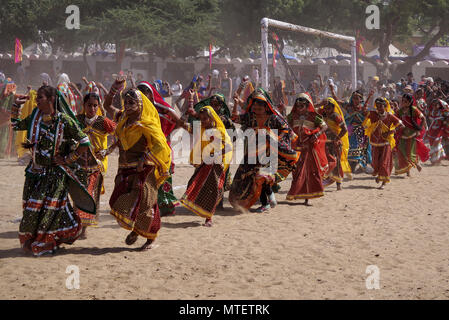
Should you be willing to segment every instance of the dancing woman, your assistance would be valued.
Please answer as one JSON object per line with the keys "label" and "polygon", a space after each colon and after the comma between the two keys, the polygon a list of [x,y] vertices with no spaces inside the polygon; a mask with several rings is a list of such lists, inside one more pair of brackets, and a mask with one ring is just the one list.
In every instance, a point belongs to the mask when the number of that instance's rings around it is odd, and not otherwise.
{"label": "dancing woman", "polygon": [[379,189],[383,189],[386,184],[390,182],[390,178],[393,165],[393,156],[392,151],[395,147],[396,144],[394,136],[397,127],[403,127],[402,121],[392,114],[390,110],[387,110],[387,100],[384,98],[376,98],[375,103],[376,111],[370,111],[363,123],[365,130],[365,134],[369,137],[373,152],[372,159],[372,166],[375,171],[371,174],[376,177],[376,183],[383,182]]}
{"label": "dancing woman", "polygon": [[[188,112],[190,115],[187,121],[192,125],[194,120],[199,118],[199,111],[206,106],[211,106],[222,122],[227,130],[235,130],[235,126],[231,118],[231,114],[226,102],[224,95],[218,93],[213,95],[209,98],[203,100],[198,103],[192,108],[193,100],[194,99],[193,92],[191,92],[190,101],[191,105],[189,107]],[[228,168],[226,172],[224,192],[229,191],[231,186],[231,176]],[[223,204],[224,196],[218,206],[219,209],[223,209]]]}
{"label": "dancing woman", "polygon": [[426,162],[429,158],[429,150],[425,145],[422,138],[427,129],[426,119],[424,115],[417,106],[413,106],[413,96],[407,93],[402,96],[401,107],[396,116],[401,120],[404,126],[401,130],[398,130],[396,138],[397,145],[394,159],[395,167],[395,174],[399,175],[405,173],[410,177],[410,169],[415,166],[420,172],[422,168],[419,164],[419,160]]}
{"label": "dancing woman", "polygon": [[[428,117],[430,122],[429,128],[426,137],[431,147],[430,154],[431,165],[438,165],[441,161],[441,160],[449,157],[449,108],[448,104],[444,101],[440,99],[434,99],[430,105]],[[443,144],[448,145],[447,150],[447,154]]]}
{"label": "dancing woman", "polygon": [[[148,82],[143,81],[138,84],[137,88],[151,101],[158,111],[161,123],[161,128],[166,138],[168,144],[171,148],[170,136],[177,126],[176,118],[178,118],[174,109],[166,102],[164,100],[155,87]],[[172,177],[174,173],[175,165],[172,158],[172,163],[170,169],[170,175],[165,182],[161,186],[158,191],[158,206],[160,211],[161,217],[175,214],[175,207],[178,205],[178,201],[174,195]]]}
{"label": "dancing woman", "polygon": [[[209,227],[212,226],[212,218],[218,205],[222,200],[223,196],[226,176],[232,156],[233,145],[224,125],[220,118],[211,106],[205,106],[199,110],[198,114],[201,124],[200,136],[195,139],[196,143],[190,155],[190,161],[196,168],[194,173],[188,183],[187,189],[184,195],[180,200],[181,204],[188,209],[201,217],[206,218],[205,226]],[[195,134],[190,124],[179,120],[182,127],[186,129],[191,135]]]}
{"label": "dancing woman", "polygon": [[115,187],[110,199],[111,213],[117,220],[120,226],[131,231],[126,240],[126,245],[133,245],[137,240],[139,235],[148,240],[139,250],[146,250],[151,249],[151,245],[156,238],[160,227],[160,214],[157,203],[158,190],[168,177],[171,163],[171,151],[161,127],[160,119],[157,110],[147,97],[137,90],[131,88],[123,93],[123,111],[118,110],[111,106],[112,101],[115,95],[123,86],[124,81],[117,80],[106,97],[104,106],[106,110],[116,112],[115,118],[117,125],[115,134],[118,139],[117,143],[119,148],[119,169],[115,179]]}
{"label": "dancing woman", "polygon": [[[101,100],[100,96],[96,93],[92,92],[85,95],[82,112],[76,116],[83,132],[88,135],[91,144],[89,150],[83,153],[76,162],[79,166],[79,170],[76,171],[79,178],[86,186],[90,194],[95,201],[98,212],[100,201],[100,195],[105,193],[103,182],[108,166],[107,152],[108,146],[108,136],[112,135],[116,126],[114,122],[102,115]],[[94,215],[83,211],[78,208],[74,208],[81,219],[83,231],[79,239],[86,239],[87,234],[86,229],[91,226],[95,228],[98,224],[98,214]]]}
{"label": "dancing woman", "polygon": [[321,109],[319,111],[328,127],[325,133],[327,138],[326,143],[326,153],[329,164],[329,168],[325,178],[324,185],[327,186],[334,182],[337,184],[337,190],[341,190],[341,184],[344,177],[344,173],[351,174],[351,169],[348,162],[349,141],[347,132],[348,133],[342,110],[336,101],[332,98],[327,98],[327,104]]}
{"label": "dancing woman", "polygon": [[20,96],[13,109],[11,120],[15,131],[27,130],[27,140],[26,147],[31,149],[32,159],[25,171],[25,182],[23,196],[23,216],[19,229],[19,238],[23,249],[31,252],[36,256],[55,251],[61,243],[71,244],[80,236],[82,228],[80,219],[74,212],[68,197],[69,192],[74,202],[75,206],[91,214],[96,214],[95,202],[72,170],[74,162],[85,152],[89,149],[90,144],[88,136],[81,131],[74,115],[62,96],[53,87],[43,86],[37,92],[37,107],[33,110],[32,114],[24,119],[19,119],[21,106],[26,101]]}
{"label": "dancing woman", "polygon": [[[352,172],[354,172],[359,165],[365,170],[367,170],[367,166],[371,161],[371,147],[367,138],[362,124],[367,114],[367,109],[368,103],[373,93],[371,91],[365,103],[363,103],[363,94],[359,91],[353,92],[348,103],[341,103],[344,101],[338,101],[334,92],[333,86],[331,87],[332,97],[341,105],[342,105],[345,112],[345,120],[348,130],[349,145],[348,160],[351,166]],[[350,178],[351,175],[347,174]]]}
{"label": "dancing woman", "polygon": [[295,150],[300,151],[300,157],[292,176],[293,180],[289,191],[287,195],[287,200],[292,200],[305,199],[305,205],[309,205],[309,199],[321,197],[324,195],[324,188],[322,182],[323,175],[328,171],[328,162],[325,151],[326,137],[325,133],[327,126],[323,119],[315,110],[313,104],[312,99],[308,94],[302,93],[297,98],[291,112],[288,116],[289,125],[293,128],[293,130],[299,137],[294,144]]}
{"label": "dancing woman", "polygon": [[[293,169],[295,164],[298,160],[299,154],[292,149],[291,145],[297,138],[287,123],[282,117],[274,108],[270,97],[263,89],[259,88],[249,96],[246,111],[242,116],[237,113],[238,98],[234,104],[233,117],[233,121],[242,125],[242,129],[244,132],[248,129],[255,130],[255,134],[248,137],[244,152],[244,158],[237,171],[234,177],[229,196],[229,200],[234,207],[240,209],[247,210],[253,206],[257,200],[260,200],[262,206],[257,209],[257,212],[264,212],[276,206],[276,201],[272,187],[275,183],[279,183],[287,178],[289,174]],[[266,155],[266,149],[270,149],[274,154],[277,161],[277,169],[273,167],[271,163],[261,163],[260,159]],[[259,138],[259,129],[264,129],[268,133],[268,137],[263,135]],[[257,144],[263,139],[267,141],[265,148]],[[272,147],[277,144],[277,150]]]}

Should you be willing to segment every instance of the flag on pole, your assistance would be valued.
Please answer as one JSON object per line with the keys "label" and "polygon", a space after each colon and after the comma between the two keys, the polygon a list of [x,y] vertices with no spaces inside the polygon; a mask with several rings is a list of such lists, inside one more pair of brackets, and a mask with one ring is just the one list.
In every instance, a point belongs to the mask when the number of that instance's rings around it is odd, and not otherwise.
{"label": "flag on pole", "polygon": [[212,68],[212,45],[210,42],[209,47],[209,61],[210,71]]}
{"label": "flag on pole", "polygon": [[[356,36],[356,46],[357,54],[360,56],[365,56],[366,54],[366,53],[362,44],[362,40],[363,41],[366,39],[359,35],[359,31],[357,31]],[[360,62],[361,60],[359,57],[358,61]]]}
{"label": "flag on pole", "polygon": [[23,47],[20,40],[17,38],[16,37],[15,46],[15,63],[19,63],[22,62],[23,51]]}

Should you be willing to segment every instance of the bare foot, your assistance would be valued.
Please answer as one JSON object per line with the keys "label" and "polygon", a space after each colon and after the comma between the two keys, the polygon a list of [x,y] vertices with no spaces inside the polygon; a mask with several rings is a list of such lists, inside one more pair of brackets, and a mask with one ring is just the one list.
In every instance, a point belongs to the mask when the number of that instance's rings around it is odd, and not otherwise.
{"label": "bare foot", "polygon": [[152,246],[153,240],[149,239],[147,239],[146,243],[141,247],[137,250],[140,251],[144,251],[152,249]]}
{"label": "bare foot", "polygon": [[206,219],[205,224],[203,226],[207,227],[211,227],[213,226],[212,219]]}
{"label": "bare foot", "polygon": [[377,189],[382,190],[383,190],[386,184],[386,182],[383,182],[381,186]]}
{"label": "bare foot", "polygon": [[82,231],[79,237],[79,240],[86,240],[87,238],[87,227],[83,227]]}
{"label": "bare foot", "polygon": [[342,190],[341,183],[337,183],[337,191],[341,191]]}
{"label": "bare foot", "polygon": [[420,172],[422,171],[422,168],[419,164],[417,165],[416,166],[416,167],[419,173]]}
{"label": "bare foot", "polygon": [[133,231],[127,236],[127,237],[125,241],[127,245],[132,245],[136,242],[138,238],[138,234]]}

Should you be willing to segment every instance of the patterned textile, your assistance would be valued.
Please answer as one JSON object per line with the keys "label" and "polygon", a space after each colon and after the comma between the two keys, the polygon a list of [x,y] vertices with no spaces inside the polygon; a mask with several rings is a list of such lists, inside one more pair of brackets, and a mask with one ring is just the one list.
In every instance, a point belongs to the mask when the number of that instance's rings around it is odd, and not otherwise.
{"label": "patterned textile", "polygon": [[[328,161],[325,153],[326,133],[321,133],[314,142],[310,141],[311,136],[317,134],[325,124],[321,116],[314,112],[308,111],[306,115],[298,116],[290,113],[289,122],[294,131],[299,137],[297,141],[294,145],[297,150],[301,152],[299,160],[292,174],[292,183],[286,198],[288,200],[311,199],[324,196],[324,188],[322,183],[322,179],[324,175],[329,169]],[[312,104],[311,99],[308,103]]]}
{"label": "patterned textile", "polygon": [[426,162],[429,158],[429,150],[425,145],[422,138],[425,133],[425,129],[418,130],[414,128],[411,120],[412,118],[419,127],[423,124],[424,116],[420,110],[417,107],[411,106],[411,115],[409,107],[400,109],[397,115],[401,120],[405,127],[397,133],[396,138],[397,146],[394,159],[395,170],[395,174],[402,174],[408,172],[412,167],[416,167],[419,160]]}
{"label": "patterned textile", "polygon": [[160,226],[160,215],[157,203],[157,192],[154,166],[145,166],[143,172],[137,172],[137,168],[123,169],[119,169],[118,173],[115,180],[115,187],[109,203],[111,207],[111,213],[117,220],[120,226],[128,230],[130,230],[145,238],[153,240],[157,237]]}
{"label": "patterned textile", "polygon": [[[256,148],[259,134],[258,130],[246,141],[245,139],[244,158],[235,175],[232,183],[229,196],[229,200],[234,207],[241,207],[248,209],[257,201],[261,193],[264,184],[268,184],[271,186],[286,179],[288,175],[292,172],[299,157],[298,153],[292,149],[291,145],[297,139],[297,135],[293,132],[284,118],[274,108],[271,99],[267,93],[261,89],[257,89],[248,99],[248,105],[244,114],[232,119],[236,122],[241,124],[243,132],[249,128],[258,129],[258,123],[255,115],[251,110],[252,105],[255,100],[261,100],[266,102],[271,113],[262,128],[267,130],[266,144],[267,148],[275,142],[277,145],[277,151],[270,147],[270,152],[277,152],[278,167],[276,172],[270,171],[269,164],[260,164],[258,155],[267,151],[260,148]],[[255,164],[248,163],[250,156],[255,159]],[[272,130],[277,129],[277,136]]]}
{"label": "patterned textile", "polygon": [[217,164],[209,165],[203,164],[196,168],[196,169],[188,184],[186,192],[180,200],[181,204],[188,209],[203,218],[212,218],[218,204],[223,197],[225,180],[225,173],[222,165]]}
{"label": "patterned textile", "polygon": [[377,177],[378,180],[384,182],[390,182],[390,177],[393,166],[392,150],[394,149],[396,144],[395,139],[392,133],[386,138],[382,135],[394,129],[402,122],[396,116],[385,111],[384,115],[380,115],[377,111],[370,111],[363,124],[366,129],[365,132],[368,137],[373,148],[372,166],[375,171],[371,174]]}
{"label": "patterned textile", "polygon": [[55,155],[66,156],[79,145],[84,146],[89,146],[89,139],[80,129],[75,121],[64,113],[58,111],[50,123],[44,123],[42,119],[42,112],[36,107],[29,116],[22,120],[17,118],[11,119],[15,131],[27,130],[27,138],[33,146],[31,150],[32,159],[26,170],[26,177],[23,195],[23,217],[19,229],[19,237],[22,247],[26,250],[31,250],[34,255],[40,255],[54,250],[62,243],[72,244],[78,237],[81,231],[81,225],[79,217],[74,213],[68,198],[69,192],[72,199],[77,206],[92,214],[96,212],[95,203],[83,185],[74,174],[72,168],[65,166],[54,166],[53,161]]}
{"label": "patterned textile", "polygon": [[365,119],[365,116],[362,111],[352,110],[345,115],[345,120],[348,130],[349,140],[349,144],[348,161],[354,165],[359,164],[364,168],[366,168],[367,164],[371,163],[371,147],[368,139],[365,134],[362,124]]}

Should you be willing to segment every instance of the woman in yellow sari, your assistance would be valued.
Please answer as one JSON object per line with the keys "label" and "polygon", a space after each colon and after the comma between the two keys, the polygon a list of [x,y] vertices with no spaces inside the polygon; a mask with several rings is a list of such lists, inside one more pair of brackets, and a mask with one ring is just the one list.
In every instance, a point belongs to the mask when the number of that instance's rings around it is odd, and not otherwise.
{"label": "woman in yellow sari", "polygon": [[[117,124],[115,134],[118,139],[119,155],[119,169],[115,181],[115,187],[110,199],[111,213],[117,220],[120,226],[131,231],[126,240],[126,245],[133,245],[137,240],[139,235],[147,239],[146,243],[139,250],[148,250],[157,236],[160,226],[160,215],[157,203],[158,189],[170,175],[169,171],[171,164],[171,150],[162,131],[160,120],[157,110],[147,97],[137,90],[129,89],[122,95],[123,111],[118,111],[115,116]],[[117,80],[106,98],[104,106],[106,110],[114,109],[111,105],[114,96],[123,86],[123,81]]]}
{"label": "woman in yellow sari", "polygon": [[[108,136],[113,134],[116,124],[112,121],[103,115],[100,96],[96,93],[90,91],[84,98],[82,111],[76,117],[80,124],[83,132],[87,134],[91,143],[90,149],[83,154],[77,161],[79,168],[77,172],[78,177],[86,186],[89,193],[95,201],[97,212],[100,204],[100,195],[105,193],[103,182],[105,174],[107,170],[108,162],[106,153],[108,148]],[[96,227],[98,224],[98,213],[95,215],[85,212],[78,208],[74,210],[79,216],[83,226],[83,231],[79,239],[86,239],[87,234],[86,231],[87,227]]]}
{"label": "woman in yellow sari", "polygon": [[[204,226],[212,227],[212,218],[216,210],[217,206],[223,198],[227,170],[232,159],[233,149],[233,145],[224,125],[220,118],[211,106],[205,106],[199,110],[198,114],[201,122],[201,127],[200,136],[194,139],[195,144],[190,156],[190,162],[196,169],[188,184],[186,192],[180,201],[182,205],[194,213],[206,219]],[[192,130],[192,125],[181,120],[177,122],[192,135],[197,134]]]}
{"label": "woman in yellow sari", "polygon": [[349,145],[348,132],[344,118],[343,112],[337,102],[333,98],[329,98],[325,101],[328,102],[319,111],[329,128],[326,131],[326,153],[329,165],[329,168],[324,177],[323,185],[326,187],[335,182],[337,183],[337,190],[341,190],[341,185],[345,173],[351,175],[351,169],[348,160]]}

